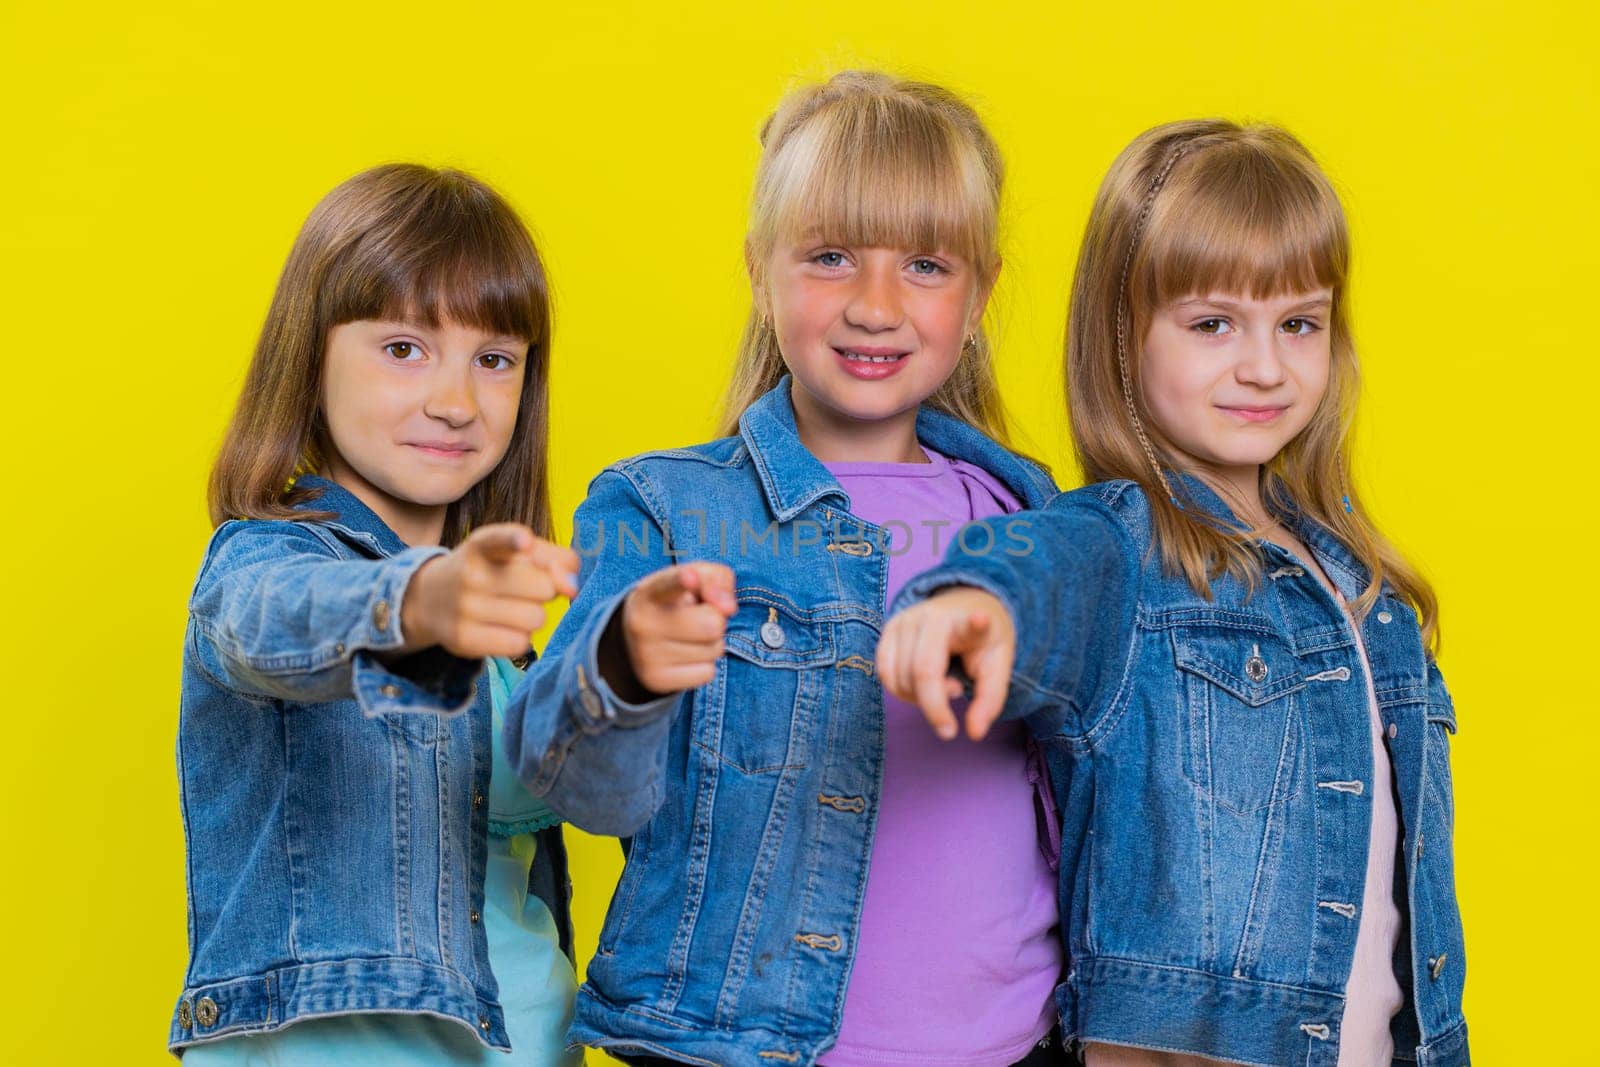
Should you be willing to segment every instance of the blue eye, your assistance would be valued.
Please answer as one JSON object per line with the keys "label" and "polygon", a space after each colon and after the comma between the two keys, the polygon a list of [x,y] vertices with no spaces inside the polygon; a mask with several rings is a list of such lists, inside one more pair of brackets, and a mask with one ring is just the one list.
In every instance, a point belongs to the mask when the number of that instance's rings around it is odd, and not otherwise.
{"label": "blue eye", "polygon": [[835,251],[826,251],[816,255],[815,260],[818,264],[827,268],[832,268],[844,265],[844,257],[842,253]]}
{"label": "blue eye", "polygon": [[912,261],[911,266],[914,273],[930,276],[944,271],[944,267],[936,261],[926,258],[920,258]]}
{"label": "blue eye", "polygon": [[418,345],[411,342],[397,341],[384,344],[384,350],[397,360],[406,361],[413,361],[412,356],[420,357],[422,353]]}

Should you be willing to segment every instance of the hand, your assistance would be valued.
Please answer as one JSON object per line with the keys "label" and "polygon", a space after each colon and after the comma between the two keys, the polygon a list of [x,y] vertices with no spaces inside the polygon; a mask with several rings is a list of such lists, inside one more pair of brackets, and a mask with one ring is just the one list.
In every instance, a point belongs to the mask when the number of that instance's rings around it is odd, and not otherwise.
{"label": "hand", "polygon": [[877,670],[886,690],[905,701],[916,704],[938,736],[948,741],[958,734],[958,724],[949,702],[963,692],[961,683],[949,675],[954,659],[974,682],[974,695],[965,715],[967,735],[975,742],[984,738],[1004,707],[1015,653],[1015,627],[1005,604],[990,593],[970,587],[952,587],[893,616],[884,628],[877,650]]}
{"label": "hand", "polygon": [[714,678],[717,663],[723,654],[727,620],[737,612],[734,572],[723,564],[699,562],[662,569],[641,580],[625,599],[609,633],[611,654],[602,657],[601,673],[622,698],[635,703],[704,685]]}
{"label": "hand", "polygon": [[538,537],[526,525],[503,523],[481,527],[447,555],[429,560],[414,573],[401,602],[401,626],[406,645],[399,651],[413,651],[436,645],[466,659],[494,656],[517,657],[529,651],[532,633],[545,623],[544,605],[559,595],[576,596],[579,561],[576,552]]}

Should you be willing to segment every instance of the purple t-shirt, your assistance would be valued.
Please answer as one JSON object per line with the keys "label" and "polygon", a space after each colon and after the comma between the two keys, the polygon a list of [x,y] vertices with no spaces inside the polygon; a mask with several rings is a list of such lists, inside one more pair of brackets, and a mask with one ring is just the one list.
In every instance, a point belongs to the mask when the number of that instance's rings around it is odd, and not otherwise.
{"label": "purple t-shirt", "polygon": [[[1053,1026],[1053,991],[1062,974],[1055,873],[1042,845],[1035,803],[1039,773],[1018,724],[1001,722],[983,742],[938,740],[918,708],[885,694],[884,772],[862,916],[837,1045],[820,1059],[826,1067],[864,1067],[868,1065],[1005,1067],[1023,1058]],[[826,463],[851,498],[853,514],[890,531],[887,604],[910,578],[940,562],[962,523],[1020,509],[1017,499],[984,470],[926,449],[930,463]]]}

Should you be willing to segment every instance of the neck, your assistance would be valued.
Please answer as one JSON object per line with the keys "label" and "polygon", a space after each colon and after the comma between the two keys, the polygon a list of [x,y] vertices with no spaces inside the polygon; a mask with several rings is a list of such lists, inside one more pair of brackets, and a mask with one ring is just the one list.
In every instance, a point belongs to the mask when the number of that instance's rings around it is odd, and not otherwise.
{"label": "neck", "polygon": [[918,442],[916,431],[917,408],[879,419],[856,419],[840,413],[815,400],[797,383],[792,393],[797,430],[802,443],[819,461],[826,463],[861,462],[906,463],[927,463],[928,459]]}
{"label": "neck", "polygon": [[372,484],[336,455],[329,455],[323,465],[322,475],[352,494],[370,509],[409,547],[432,546],[441,544],[447,508],[442,506],[421,505],[392,496]]}

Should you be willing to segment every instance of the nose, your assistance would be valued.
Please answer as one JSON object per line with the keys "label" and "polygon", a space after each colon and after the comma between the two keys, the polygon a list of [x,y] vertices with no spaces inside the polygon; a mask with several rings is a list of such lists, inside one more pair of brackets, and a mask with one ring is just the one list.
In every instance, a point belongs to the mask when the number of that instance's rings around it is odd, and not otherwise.
{"label": "nose", "polygon": [[853,291],[845,310],[845,319],[851,325],[873,332],[890,330],[900,325],[904,313],[898,285],[898,269],[891,257],[868,256],[856,276]]}
{"label": "nose", "polygon": [[1275,388],[1286,380],[1287,374],[1283,356],[1278,347],[1280,340],[1275,330],[1266,336],[1252,334],[1239,349],[1239,358],[1235,366],[1235,376],[1238,381],[1265,389]]}
{"label": "nose", "polygon": [[449,361],[441,360],[438,368],[429,380],[423,410],[428,417],[442,421],[454,429],[466,426],[478,417],[478,407],[469,366],[452,366]]}

